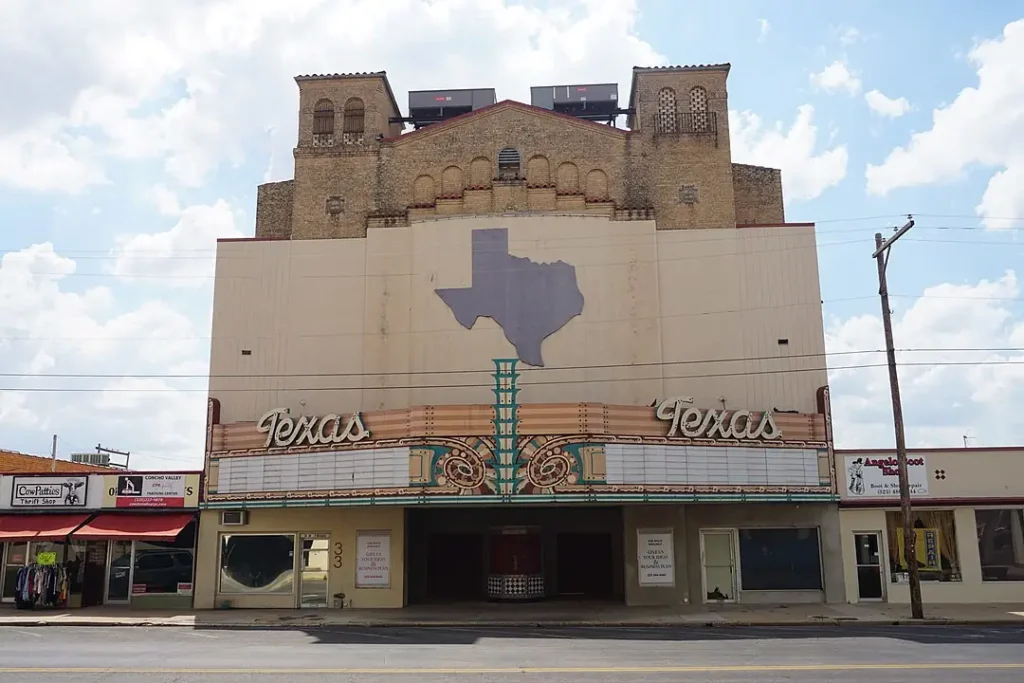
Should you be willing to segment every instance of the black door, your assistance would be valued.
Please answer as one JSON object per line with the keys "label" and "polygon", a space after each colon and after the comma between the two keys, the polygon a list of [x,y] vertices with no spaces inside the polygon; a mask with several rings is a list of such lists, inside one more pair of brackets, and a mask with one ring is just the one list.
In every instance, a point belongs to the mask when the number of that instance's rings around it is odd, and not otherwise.
{"label": "black door", "polygon": [[453,533],[430,535],[428,555],[426,583],[426,592],[431,599],[439,601],[474,601],[483,600],[486,595],[484,567],[484,539],[482,534]]}
{"label": "black door", "polygon": [[87,607],[103,604],[104,598],[105,578],[107,551],[107,541],[87,541],[85,555],[82,588],[82,606]]}
{"label": "black door", "polygon": [[612,598],[614,594],[614,569],[611,534],[599,533],[564,533],[557,536],[558,580],[558,592],[560,596],[598,599]]}

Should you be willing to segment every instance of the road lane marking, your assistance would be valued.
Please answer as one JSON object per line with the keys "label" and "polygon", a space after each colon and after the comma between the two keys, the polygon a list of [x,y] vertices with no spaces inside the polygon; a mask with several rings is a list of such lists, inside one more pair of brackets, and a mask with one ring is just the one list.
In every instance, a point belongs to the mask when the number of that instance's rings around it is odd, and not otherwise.
{"label": "road lane marking", "polygon": [[463,675],[498,674],[594,674],[721,673],[809,672],[887,670],[1007,670],[1024,669],[1024,663],[861,663],[855,664],[680,666],[646,667],[522,667],[488,668],[294,668],[117,668],[95,667],[0,667],[0,673],[71,674],[97,674],[262,675],[314,674],[321,675]]}
{"label": "road lane marking", "polygon": [[20,634],[29,636],[37,638],[41,638],[43,636],[39,633],[33,632],[32,630],[26,629],[22,629],[14,628],[13,631]]}

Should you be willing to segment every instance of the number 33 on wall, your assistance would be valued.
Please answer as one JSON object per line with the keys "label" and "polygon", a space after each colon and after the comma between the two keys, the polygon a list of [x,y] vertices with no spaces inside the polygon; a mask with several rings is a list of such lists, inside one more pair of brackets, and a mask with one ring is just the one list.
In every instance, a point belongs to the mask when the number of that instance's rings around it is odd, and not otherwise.
{"label": "number 33 on wall", "polygon": [[332,563],[334,568],[341,568],[343,565],[343,545],[341,542],[337,542],[334,544],[333,555],[333,561]]}

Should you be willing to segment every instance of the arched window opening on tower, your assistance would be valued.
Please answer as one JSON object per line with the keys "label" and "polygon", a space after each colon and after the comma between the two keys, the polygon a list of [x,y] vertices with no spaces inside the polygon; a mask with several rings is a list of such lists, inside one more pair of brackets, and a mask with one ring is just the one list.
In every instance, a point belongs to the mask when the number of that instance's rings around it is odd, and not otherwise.
{"label": "arched window opening on tower", "polygon": [[315,104],[313,116],[313,137],[312,141],[314,147],[322,147],[333,146],[334,142],[335,114],[334,103],[328,99],[322,99]]}
{"label": "arched window opening on tower", "polygon": [[661,89],[658,94],[658,108],[655,121],[655,131],[659,133],[673,133],[677,131],[678,123],[676,95],[674,90],[666,87]]}
{"label": "arched window opening on tower", "polygon": [[691,89],[689,94],[691,115],[693,120],[692,124],[695,132],[703,132],[709,129],[708,97],[707,92],[702,86],[696,86]]}
{"label": "arched window opening on tower", "polygon": [[364,137],[365,113],[365,109],[363,101],[358,98],[351,98],[345,103],[343,123],[343,142],[346,144],[362,144]]}
{"label": "arched window opening on tower", "polygon": [[516,149],[510,148],[504,148],[499,152],[498,159],[498,179],[517,179],[521,178],[521,167],[520,154]]}

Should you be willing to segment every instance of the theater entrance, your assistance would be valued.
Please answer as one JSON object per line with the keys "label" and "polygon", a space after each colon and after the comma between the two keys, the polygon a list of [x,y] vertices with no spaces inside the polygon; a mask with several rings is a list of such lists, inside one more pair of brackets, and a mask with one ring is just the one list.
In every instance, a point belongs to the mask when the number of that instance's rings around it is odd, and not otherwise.
{"label": "theater entrance", "polygon": [[622,515],[620,507],[468,508],[464,506],[459,508],[407,508],[407,592],[409,604],[444,604],[458,602],[525,602],[560,599],[622,601],[624,593],[622,527]]}

